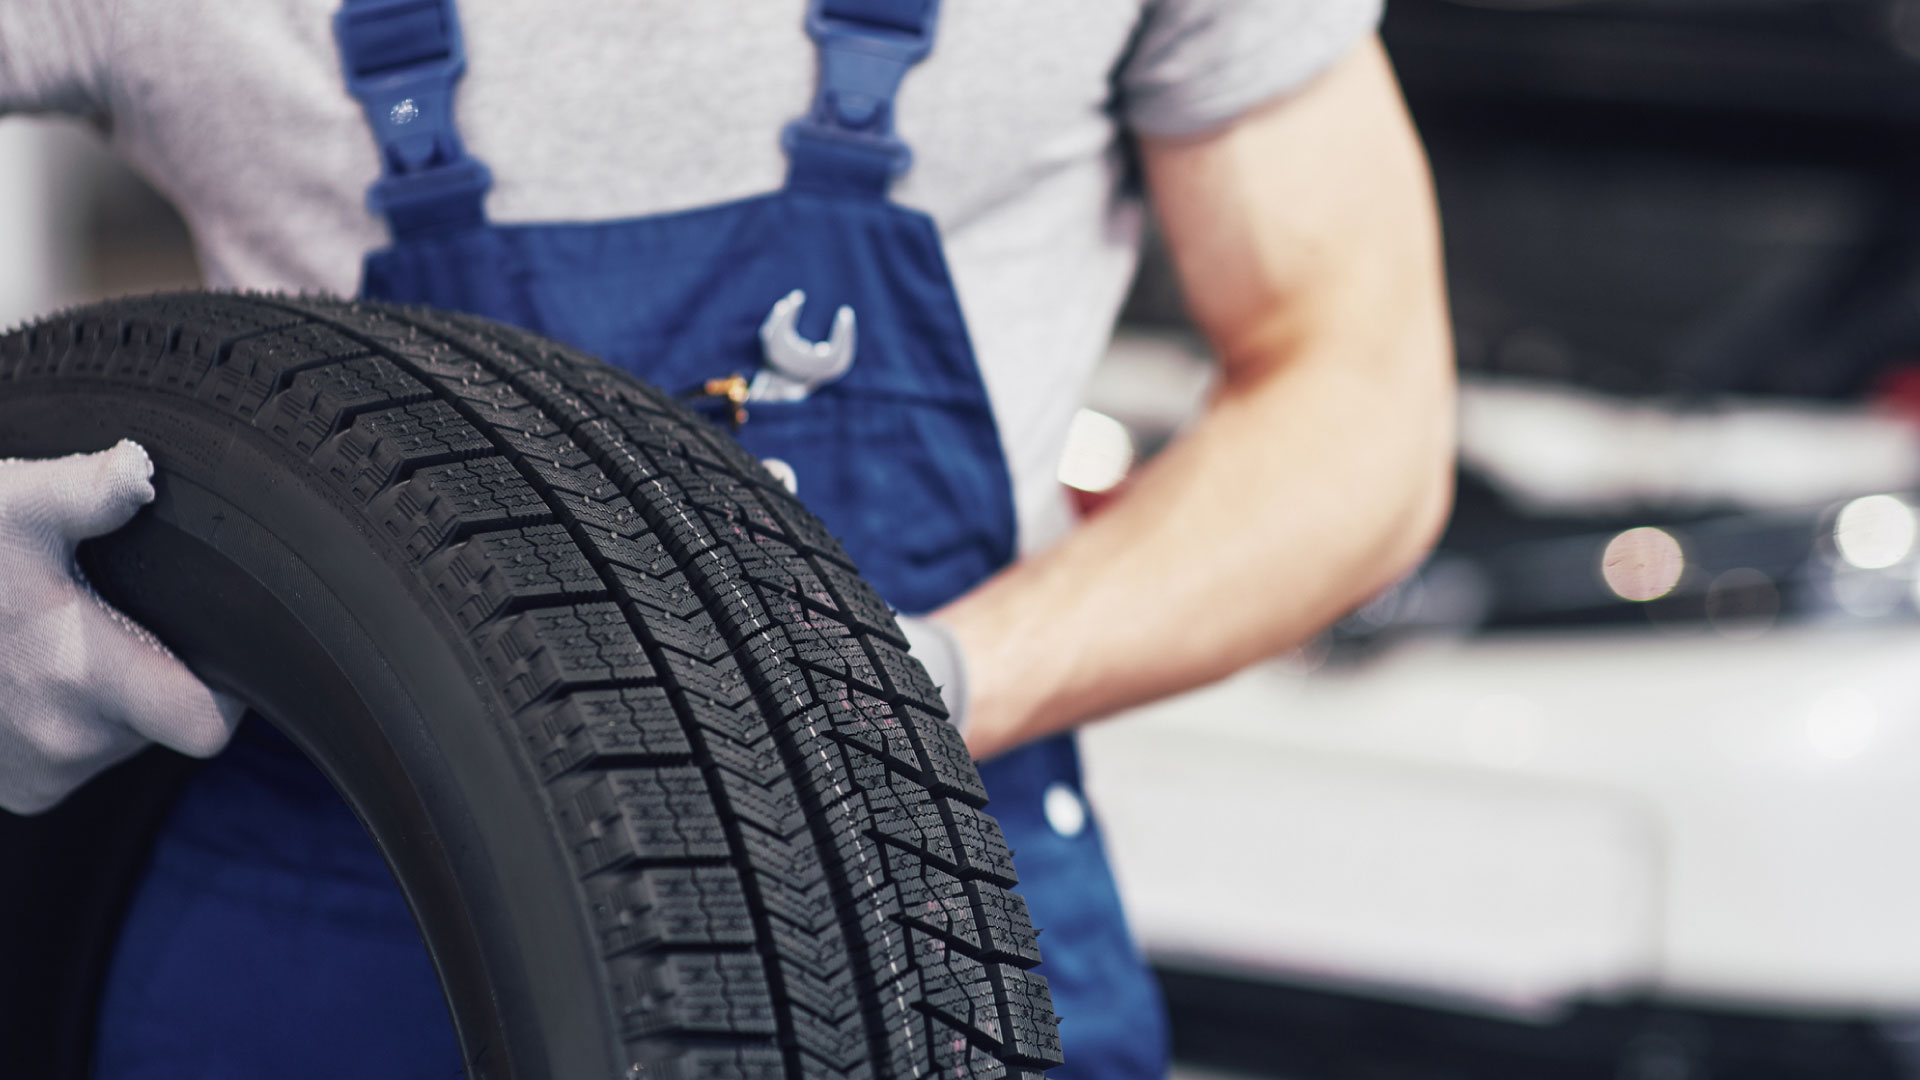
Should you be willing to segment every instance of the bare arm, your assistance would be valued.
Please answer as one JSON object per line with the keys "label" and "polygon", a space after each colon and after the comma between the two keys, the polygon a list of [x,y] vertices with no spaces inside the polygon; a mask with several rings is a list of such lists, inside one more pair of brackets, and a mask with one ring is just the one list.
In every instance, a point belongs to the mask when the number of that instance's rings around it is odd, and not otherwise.
{"label": "bare arm", "polygon": [[1126,707],[1205,684],[1303,640],[1410,569],[1431,544],[1451,499],[1453,380],[1436,217],[1425,160],[1382,49],[1371,41],[1303,92],[1205,137],[1144,144],[1149,186],[1193,314],[1223,364],[1221,389],[1193,429],[1146,468],[1125,495],[1055,549],[1018,564],[941,612],[969,657],[971,696],[967,738],[975,757],[985,757]]}

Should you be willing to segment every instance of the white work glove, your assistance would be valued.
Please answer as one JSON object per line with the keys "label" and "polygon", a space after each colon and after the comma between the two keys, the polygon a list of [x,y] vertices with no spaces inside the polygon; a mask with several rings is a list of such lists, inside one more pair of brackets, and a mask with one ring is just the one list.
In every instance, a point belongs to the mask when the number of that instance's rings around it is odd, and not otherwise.
{"label": "white work glove", "polygon": [[48,460],[0,459],[0,808],[25,815],[49,809],[100,771],[130,757],[152,741],[196,757],[212,756],[226,744],[244,709],[237,701],[211,691],[158,640],[95,594],[74,563],[77,543],[121,527],[154,496],[151,460],[140,445],[124,440],[109,450]]}
{"label": "white work glove", "polygon": [[966,658],[956,637],[947,626],[930,618],[901,615],[897,620],[908,642],[910,654],[925,667],[935,686],[939,689],[953,726],[964,733],[968,706],[968,684]]}

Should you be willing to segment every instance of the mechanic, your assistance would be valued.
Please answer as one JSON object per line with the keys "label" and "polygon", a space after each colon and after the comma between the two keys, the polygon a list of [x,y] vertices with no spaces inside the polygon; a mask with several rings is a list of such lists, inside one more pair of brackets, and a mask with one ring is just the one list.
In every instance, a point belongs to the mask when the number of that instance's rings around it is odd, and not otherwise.
{"label": "mechanic", "polygon": [[[1127,932],[1096,827],[1042,809],[1049,790],[1079,796],[1073,726],[1210,681],[1299,642],[1412,567],[1435,535],[1450,499],[1452,383],[1437,226],[1423,155],[1376,39],[1377,0],[812,0],[597,3],[557,0],[346,0],[280,0],[10,0],[0,8],[0,109],[86,116],[183,212],[212,285],[348,293],[468,309],[576,343],[675,391],[675,359],[714,335],[767,326],[765,374],[739,395],[801,409],[851,366],[911,382],[929,395],[923,435],[835,436],[833,469],[885,470],[951,556],[916,562],[802,467],[797,488],[897,608],[979,760],[1042,938],[1067,1064],[1056,1076],[1113,1080],[1164,1075],[1166,1030],[1155,987]],[[426,954],[376,851],[324,781],[251,723],[172,811],[123,933],[102,1004],[95,1065],[101,1077],[457,1075],[462,1068]],[[73,581],[73,543],[122,524],[152,493],[145,454],[129,444],[96,455],[0,466],[0,803],[38,810],[151,739],[205,756],[224,743],[237,712]],[[1220,385],[1204,415],[1110,507],[1076,531],[1055,473],[1069,421],[1106,343],[1135,264],[1145,211],[1136,172],[1157,213],[1194,318],[1221,362]],[[402,97],[380,83],[397,72],[415,79]]]}

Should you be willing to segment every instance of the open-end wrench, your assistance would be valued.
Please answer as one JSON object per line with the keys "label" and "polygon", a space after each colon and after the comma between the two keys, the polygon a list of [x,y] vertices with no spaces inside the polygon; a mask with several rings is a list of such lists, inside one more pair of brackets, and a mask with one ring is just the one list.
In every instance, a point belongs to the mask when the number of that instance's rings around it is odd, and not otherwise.
{"label": "open-end wrench", "polygon": [[799,335],[795,325],[806,300],[805,292],[797,288],[775,303],[759,330],[765,364],[752,380],[747,399],[759,401],[800,401],[818,387],[843,376],[853,364],[856,342],[856,320],[853,308],[843,305],[837,310],[829,338],[823,342],[813,342]]}

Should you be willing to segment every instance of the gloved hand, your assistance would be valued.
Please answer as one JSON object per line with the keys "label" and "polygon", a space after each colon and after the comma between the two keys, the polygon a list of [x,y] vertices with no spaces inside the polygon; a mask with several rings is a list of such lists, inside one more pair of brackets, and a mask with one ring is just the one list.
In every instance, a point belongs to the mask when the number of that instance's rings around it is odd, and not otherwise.
{"label": "gloved hand", "polygon": [[77,542],[118,529],[154,496],[151,460],[140,445],[124,440],[110,450],[49,460],[0,459],[0,808],[25,815],[50,808],[90,778],[155,741],[192,756],[211,756],[225,745],[244,710],[240,703],[207,688],[159,640],[97,596],[74,563]]}
{"label": "gloved hand", "polygon": [[964,734],[968,704],[968,684],[966,658],[956,637],[947,626],[930,618],[901,615],[897,619],[908,642],[911,655],[920,661],[939,690],[953,726]]}

